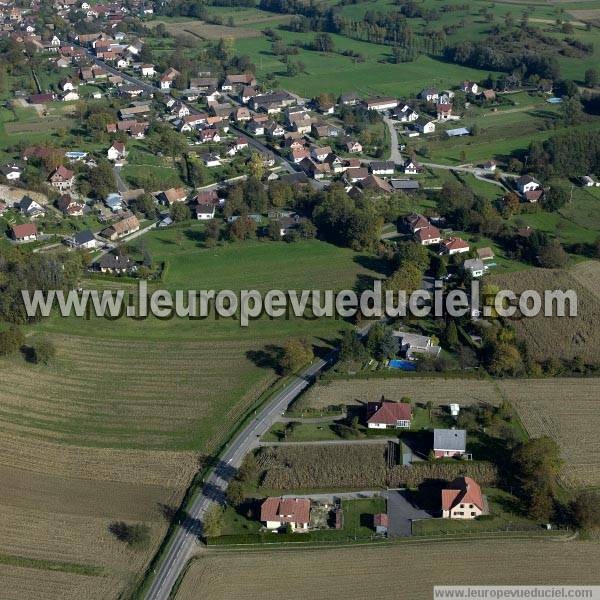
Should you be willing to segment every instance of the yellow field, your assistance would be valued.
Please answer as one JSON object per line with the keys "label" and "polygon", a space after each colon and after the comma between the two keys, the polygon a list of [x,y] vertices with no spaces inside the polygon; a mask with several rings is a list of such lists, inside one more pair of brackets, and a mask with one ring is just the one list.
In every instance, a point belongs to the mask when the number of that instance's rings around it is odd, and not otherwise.
{"label": "yellow field", "polygon": [[514,405],[528,433],[534,437],[547,435],[555,439],[561,448],[565,462],[562,474],[563,481],[568,485],[577,486],[587,485],[600,486],[600,438],[597,431],[600,426],[600,398],[598,394],[600,387],[600,379],[595,378],[583,379],[555,379],[542,380],[508,380],[499,382],[501,389]]}
{"label": "yellow field", "polygon": [[532,318],[523,318],[514,322],[518,337],[526,343],[533,357],[540,360],[551,358],[560,359],[571,359],[578,356],[590,361],[597,361],[600,352],[600,261],[590,261],[579,265],[570,270],[531,269],[525,272],[496,276],[490,279],[503,289],[510,289],[519,294],[527,289],[535,289],[543,295],[543,290],[574,290],[577,294],[577,317],[546,317],[541,314]]}
{"label": "yellow field", "polygon": [[398,401],[407,396],[414,402],[426,402],[430,400],[439,405],[456,402],[462,405],[474,404],[482,402],[497,405],[502,399],[494,382],[490,380],[471,380],[432,378],[415,378],[407,377],[395,379],[347,380],[336,380],[332,382],[313,386],[296,404],[297,408],[306,407],[322,408],[332,405],[346,404],[353,405],[379,400],[383,394],[386,399]]}
{"label": "yellow field", "polygon": [[[52,562],[56,571],[49,572],[42,561],[39,568],[1,569],[0,580],[3,590],[9,585],[15,598],[115,598],[134,584],[166,533],[167,524],[162,511],[164,507],[177,508],[198,466],[199,454],[210,454],[245,407],[273,377],[244,358],[248,345],[232,342],[215,342],[210,345],[190,341],[170,342],[120,340],[50,334],[57,347],[57,358],[50,367],[29,365],[19,356],[0,361],[0,555]],[[147,524],[152,539],[145,550],[134,550],[119,541],[109,532],[110,523],[121,521]],[[85,576],[66,572],[61,562],[100,569],[104,576]],[[236,378],[228,376],[226,364],[236,363]]]}
{"label": "yellow field", "polygon": [[598,584],[597,566],[600,560],[600,542],[508,540],[497,539],[454,542],[410,542],[386,547],[368,546],[348,548],[227,553],[201,557],[191,565],[176,596],[176,600],[280,600],[363,600],[369,598],[388,600],[432,600],[432,585],[491,584]]}

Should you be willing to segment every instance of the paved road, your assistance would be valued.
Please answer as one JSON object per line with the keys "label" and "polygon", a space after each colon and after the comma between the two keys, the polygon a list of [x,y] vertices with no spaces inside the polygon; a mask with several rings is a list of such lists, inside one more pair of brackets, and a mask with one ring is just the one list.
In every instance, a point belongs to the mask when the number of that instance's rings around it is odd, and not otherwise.
{"label": "paved road", "polygon": [[390,134],[390,156],[389,160],[393,161],[397,165],[402,165],[404,162],[399,148],[398,135],[395,126],[397,122],[387,117],[384,117],[384,121],[388,127]]}
{"label": "paved road", "polygon": [[388,537],[407,537],[412,535],[412,520],[431,518],[429,513],[421,509],[416,508],[407,498],[406,491],[402,490],[389,490],[386,492],[387,504],[387,510],[389,518]]}
{"label": "paved road", "polygon": [[187,510],[189,516],[173,537],[169,549],[156,574],[146,597],[150,600],[167,600],[175,582],[182,571],[186,563],[196,550],[199,538],[202,534],[202,519],[208,510],[215,502],[220,503],[224,502],[226,489],[246,454],[257,446],[259,437],[268,431],[295,398],[307,387],[314,378],[328,363],[324,360],[318,359],[298,377],[296,377],[263,408],[260,412],[236,437],[222,456],[219,463],[206,479],[202,491]]}
{"label": "paved road", "polygon": [[114,165],[113,172],[118,192],[121,193],[128,191],[128,186],[122,178],[121,173],[121,166]]}

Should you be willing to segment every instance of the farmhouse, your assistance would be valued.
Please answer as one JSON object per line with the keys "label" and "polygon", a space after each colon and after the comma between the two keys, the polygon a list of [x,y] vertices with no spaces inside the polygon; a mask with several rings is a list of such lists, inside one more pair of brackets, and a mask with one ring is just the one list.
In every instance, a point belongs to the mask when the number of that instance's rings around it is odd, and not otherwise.
{"label": "farmhouse", "polygon": [[447,103],[439,103],[436,108],[437,112],[437,121],[444,121],[448,120],[452,118],[452,105]]}
{"label": "farmhouse", "polygon": [[442,489],[441,494],[442,518],[463,519],[473,519],[483,514],[485,509],[484,499],[479,485],[471,477],[459,477],[450,484],[448,488]]}
{"label": "farmhouse", "polygon": [[428,225],[428,226],[420,228],[414,235],[415,240],[422,245],[426,245],[439,244],[442,238],[439,229],[432,225]]}
{"label": "farmhouse", "polygon": [[310,499],[304,498],[283,498],[269,497],[261,504],[261,515],[260,519],[269,530],[277,530],[289,524],[292,531],[307,531],[310,521],[310,512],[311,504]]}
{"label": "farmhouse", "polygon": [[407,179],[391,179],[390,183],[393,189],[405,192],[412,192],[418,190],[420,186],[418,181]]}
{"label": "farmhouse", "polygon": [[230,74],[226,76],[220,88],[224,91],[231,91],[235,88],[242,86],[248,86],[252,87],[256,86],[257,82],[253,74],[249,73],[244,74]]}
{"label": "farmhouse", "polygon": [[102,273],[128,273],[137,270],[137,265],[127,257],[108,253],[110,254],[103,255],[98,264],[98,267]]}
{"label": "farmhouse", "polygon": [[433,450],[436,458],[461,457],[466,453],[466,430],[460,429],[434,429],[434,433]]}
{"label": "farmhouse", "polygon": [[359,153],[363,150],[362,146],[358,141],[354,140],[346,143],[346,147],[348,152],[351,153]]}
{"label": "farmhouse", "polygon": [[22,242],[28,242],[37,240],[38,234],[37,225],[30,223],[15,225],[11,227],[11,236],[15,241]]}
{"label": "farmhouse", "polygon": [[458,237],[451,237],[441,242],[441,252],[445,254],[452,255],[460,253],[468,252],[470,248],[469,244],[460,238]]}
{"label": "farmhouse", "polygon": [[75,180],[75,176],[74,172],[68,169],[61,164],[48,178],[51,186],[61,191],[64,191],[72,188]]}
{"label": "farmhouse", "polygon": [[404,428],[410,428],[412,417],[412,408],[410,404],[406,403],[400,403],[385,401],[380,402],[369,402],[367,405],[367,425],[369,429]]}

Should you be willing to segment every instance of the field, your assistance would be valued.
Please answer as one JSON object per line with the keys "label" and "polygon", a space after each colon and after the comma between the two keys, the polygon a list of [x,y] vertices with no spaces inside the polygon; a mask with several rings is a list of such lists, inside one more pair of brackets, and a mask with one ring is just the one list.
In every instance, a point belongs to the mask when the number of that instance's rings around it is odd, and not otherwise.
{"label": "field", "polygon": [[600,422],[600,400],[598,399],[599,379],[555,379],[548,380],[508,380],[499,382],[501,390],[512,402],[529,434],[534,437],[547,435],[555,439],[560,446],[565,463],[562,473],[563,482],[570,486],[600,486],[600,443],[597,433]]}
{"label": "field", "polygon": [[[252,403],[276,378],[273,371],[257,365],[250,353],[292,335],[314,334],[331,340],[343,324],[334,320],[314,322],[261,319],[244,330],[233,320],[188,321],[183,319],[146,321],[63,318],[54,316],[29,330],[34,336],[43,331],[54,343],[58,354],[50,366],[30,365],[20,356],[0,359],[0,475],[4,483],[0,495],[0,556],[27,563],[12,570],[11,579],[26,578],[34,568],[39,589],[32,596],[113,599],[134,584],[167,530],[163,509],[177,507],[201,457],[213,454]],[[311,272],[317,284],[326,281],[335,287],[352,287],[358,274],[370,274],[359,254],[319,242],[293,245],[248,243],[205,249],[198,243],[199,225],[192,225],[178,241],[177,230],[149,232],[142,240],[156,260],[166,261],[165,288],[228,289],[258,286],[261,290],[277,284],[276,272],[281,271],[284,285],[301,288],[311,284]],[[109,533],[110,523],[121,521],[146,524],[151,531],[148,548],[133,551]],[[127,287],[117,281],[107,281],[107,288]],[[82,282],[87,288],[98,283],[97,278]],[[62,576],[76,569],[77,575]]]}
{"label": "field", "polygon": [[427,480],[451,480],[460,474],[470,475],[483,485],[495,484],[497,473],[493,465],[484,461],[478,461],[446,463],[432,463],[424,461],[407,466],[397,465],[388,466],[389,455],[386,444],[367,444],[340,446],[323,444],[268,447],[261,448],[257,454],[259,492],[262,496],[276,491],[297,492],[303,490],[355,490],[392,487],[406,487],[415,488]]}
{"label": "field", "polygon": [[431,399],[436,405],[445,405],[455,402],[464,405],[483,403],[498,405],[502,399],[495,382],[488,380],[468,380],[433,378],[416,378],[407,377],[403,378],[364,380],[335,380],[329,383],[315,385],[292,406],[295,411],[305,408],[324,408],[335,405],[356,405],[379,400],[383,394],[387,400],[399,401],[407,396],[415,403],[424,403]]}
{"label": "field", "polygon": [[164,24],[167,31],[174,36],[179,36],[190,37],[194,40],[217,40],[223,38],[240,38],[255,37],[261,35],[259,30],[237,27],[232,27],[224,25],[219,25],[207,23],[193,19],[177,18],[179,19],[162,19],[153,21],[152,25]]}
{"label": "field", "polygon": [[[413,600],[431,600],[433,585],[494,584],[592,585],[597,583],[596,565],[600,559],[600,544],[596,542],[569,542],[497,539],[493,540],[450,541],[437,545],[430,542],[409,542],[385,547],[367,546],[348,548],[224,553],[204,556],[192,563],[176,596],[176,600],[197,600],[208,597],[212,600],[247,600],[256,599],[317,600],[325,597],[331,600],[375,597],[387,600],[406,598]],[[460,556],[462,560],[439,560],[441,556]],[[399,568],[410,577],[399,576]]]}
{"label": "field", "polygon": [[518,319],[514,321],[518,336],[527,344],[534,358],[542,360],[550,358],[561,359],[571,359],[578,356],[588,361],[596,362],[600,353],[600,299],[597,282],[600,275],[600,263],[595,261],[580,264],[569,270],[552,270],[540,269],[528,270],[526,277],[519,273],[491,277],[491,281],[504,289],[509,289],[518,294],[528,289],[534,289],[543,294],[544,290],[574,290],[577,294],[577,317],[546,317],[541,314],[535,317]]}

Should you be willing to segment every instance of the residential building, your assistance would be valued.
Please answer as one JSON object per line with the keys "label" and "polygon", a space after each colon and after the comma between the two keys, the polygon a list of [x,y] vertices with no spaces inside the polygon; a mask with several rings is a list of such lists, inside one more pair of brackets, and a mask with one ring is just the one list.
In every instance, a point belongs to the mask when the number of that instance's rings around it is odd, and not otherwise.
{"label": "residential building", "polygon": [[15,241],[20,242],[29,242],[37,240],[39,233],[36,225],[32,223],[25,223],[23,224],[15,225],[11,227],[11,236]]}
{"label": "residential building", "polygon": [[83,213],[85,206],[84,202],[74,200],[70,194],[66,193],[59,197],[56,203],[57,207],[64,215],[69,216],[83,216]]}
{"label": "residential building", "polygon": [[86,230],[77,233],[71,238],[67,239],[67,243],[74,248],[81,249],[93,249],[97,247],[98,243],[92,231],[90,230]]}
{"label": "residential building", "polygon": [[474,519],[484,514],[486,507],[480,486],[471,477],[460,477],[455,480],[446,488],[442,489],[441,495],[442,518],[461,519]]}
{"label": "residential building", "polygon": [[479,278],[483,276],[487,268],[484,264],[482,260],[478,259],[466,259],[463,264],[463,268],[468,275],[473,278]]}
{"label": "residential building", "polygon": [[177,202],[185,202],[188,195],[186,189],[181,187],[176,188],[170,188],[159,193],[157,196],[158,201],[161,203],[169,206]]}
{"label": "residential building", "polygon": [[127,154],[125,144],[122,142],[115,141],[107,151],[107,156],[108,160],[113,161],[118,161],[124,159]]}
{"label": "residential building", "polygon": [[466,454],[466,430],[462,429],[439,429],[434,429],[433,451],[436,458],[460,458]]}
{"label": "residential building", "polygon": [[433,344],[433,341],[431,337],[409,332],[399,331],[393,331],[393,336],[399,339],[400,352],[410,360],[416,359],[418,354],[428,354],[434,358],[438,357],[441,351],[441,347]]}
{"label": "residential building", "polygon": [[471,249],[468,243],[462,239],[458,237],[451,237],[441,242],[441,253],[451,255],[468,252]]}
{"label": "residential building", "polygon": [[441,241],[441,234],[438,228],[432,225],[427,226],[419,229],[414,235],[415,240],[422,245],[428,245],[439,244]]}
{"label": "residential building", "polygon": [[523,195],[527,192],[537,190],[542,186],[535,179],[529,175],[524,175],[517,179],[516,184],[518,191]]}
{"label": "residential building", "polygon": [[386,401],[380,402],[369,402],[367,405],[367,428],[372,429],[403,428],[410,428],[412,419],[412,406],[408,403],[399,403]]}
{"label": "residential building", "polygon": [[49,177],[48,180],[51,186],[61,191],[63,191],[71,189],[73,185],[75,180],[75,176],[74,172],[68,169],[62,165],[61,165],[53,171]]}
{"label": "residential building", "polygon": [[269,497],[261,504],[261,514],[260,519],[265,525],[268,530],[278,530],[285,526],[289,525],[292,531],[307,531],[310,523],[310,517],[311,501],[307,498],[285,498]]}
{"label": "residential building", "polygon": [[373,516],[373,525],[377,534],[387,535],[389,524],[389,518],[387,513],[378,513]]}
{"label": "residential building", "polygon": [[110,226],[101,232],[101,235],[113,241],[131,234],[137,232],[140,227],[139,221],[135,215],[131,215],[116,223]]}
{"label": "residential building", "polygon": [[399,103],[397,99],[393,98],[371,98],[364,101],[364,105],[367,110],[374,110],[380,112],[391,110],[397,107]]}
{"label": "residential building", "polygon": [[395,168],[395,163],[392,161],[374,161],[370,163],[371,172],[375,175],[393,175]]}
{"label": "residential building", "polygon": [[173,84],[175,80],[181,73],[172,67],[169,67],[163,74],[160,78],[159,85],[161,89],[170,89]]}

